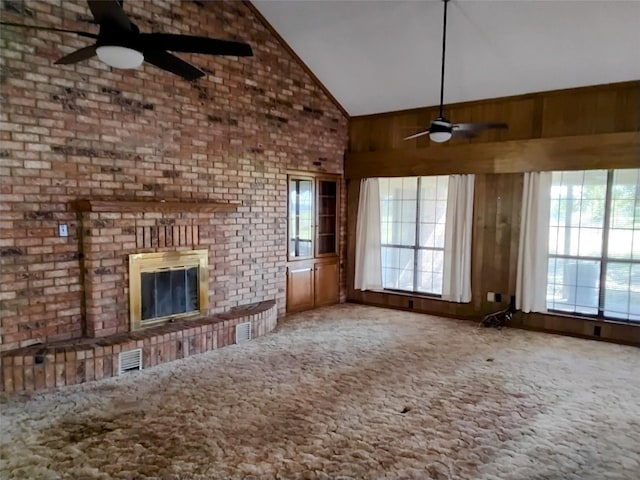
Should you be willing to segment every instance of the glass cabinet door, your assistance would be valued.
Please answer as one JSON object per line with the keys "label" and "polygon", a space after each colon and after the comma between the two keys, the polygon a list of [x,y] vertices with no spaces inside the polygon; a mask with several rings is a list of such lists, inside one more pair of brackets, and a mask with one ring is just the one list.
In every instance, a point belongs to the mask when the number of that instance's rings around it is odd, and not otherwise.
{"label": "glass cabinet door", "polygon": [[313,257],[314,253],[313,239],[314,235],[313,194],[313,179],[309,178],[295,178],[291,177],[289,180],[289,213],[288,223],[289,239],[289,260]]}
{"label": "glass cabinet door", "polygon": [[337,242],[338,186],[337,181],[333,180],[318,179],[317,184],[317,231],[316,256],[337,255]]}

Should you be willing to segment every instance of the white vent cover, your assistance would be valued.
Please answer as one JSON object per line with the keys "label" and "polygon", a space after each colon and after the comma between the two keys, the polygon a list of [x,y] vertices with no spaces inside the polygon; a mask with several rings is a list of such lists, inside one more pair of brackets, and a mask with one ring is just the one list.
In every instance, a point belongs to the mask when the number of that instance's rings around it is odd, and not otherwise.
{"label": "white vent cover", "polygon": [[119,355],[119,375],[123,375],[122,374],[132,370],[142,370],[142,349],[135,349],[125,352],[121,352]]}
{"label": "white vent cover", "polygon": [[236,325],[236,344],[242,343],[251,340],[251,322],[246,322]]}

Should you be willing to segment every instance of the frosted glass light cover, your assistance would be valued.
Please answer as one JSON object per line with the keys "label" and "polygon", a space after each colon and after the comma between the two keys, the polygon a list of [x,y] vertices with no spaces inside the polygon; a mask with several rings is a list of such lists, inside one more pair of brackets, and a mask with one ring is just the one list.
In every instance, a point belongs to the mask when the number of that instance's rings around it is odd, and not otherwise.
{"label": "frosted glass light cover", "polygon": [[447,141],[451,138],[452,134],[451,132],[430,132],[429,136],[431,140],[438,143],[442,143]]}
{"label": "frosted glass light cover", "polygon": [[111,67],[125,69],[132,69],[137,68],[144,62],[144,57],[142,53],[136,50],[130,48],[119,46],[101,46],[96,49],[97,57],[103,62]]}

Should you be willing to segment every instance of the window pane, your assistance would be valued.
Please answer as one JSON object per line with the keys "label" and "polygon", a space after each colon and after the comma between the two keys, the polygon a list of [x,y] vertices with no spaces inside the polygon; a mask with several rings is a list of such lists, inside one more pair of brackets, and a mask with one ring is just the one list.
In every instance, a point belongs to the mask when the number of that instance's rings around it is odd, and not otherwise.
{"label": "window pane", "polygon": [[638,303],[631,303],[632,298],[636,300],[640,291],[640,265],[635,265],[627,263],[618,263],[610,262],[607,267],[604,297],[604,313],[607,317],[623,319],[629,319],[630,314],[636,315],[640,314]]}
{"label": "window pane", "polygon": [[433,251],[429,250],[420,250],[418,253],[418,276],[417,291],[428,293],[433,293]]}
{"label": "window pane", "polygon": [[424,293],[441,294],[442,290],[443,252],[439,250],[428,250],[420,249],[418,252],[417,290]]}
{"label": "window pane", "polygon": [[580,206],[581,211],[580,218],[580,227],[602,227],[604,221],[605,199],[583,199]]}
{"label": "window pane", "polygon": [[444,228],[446,220],[446,198],[448,187],[448,176],[437,176],[435,177],[421,177],[421,197],[423,200],[421,204],[420,219],[419,246],[424,247],[431,247],[444,248]]}
{"label": "window pane", "polygon": [[618,229],[610,229],[609,234],[608,255],[610,258],[625,259],[631,259],[634,245],[634,237],[636,237],[640,231],[635,234],[632,230]]}
{"label": "window pane", "polygon": [[437,199],[446,203],[448,194],[448,188],[449,176],[437,176]]}
{"label": "window pane", "polygon": [[[598,314],[600,262],[579,257],[601,257],[606,198],[607,178],[607,171],[601,170],[587,171],[553,172],[551,193],[549,243],[549,254],[559,258],[550,257],[548,266],[547,303],[549,309],[586,314]],[[568,256],[573,258],[560,258]]]}
{"label": "window pane", "polygon": [[417,198],[417,177],[398,177],[396,178],[391,178],[387,179],[387,188],[385,192],[381,191],[381,195],[385,194],[394,199],[404,199],[408,200]]}
{"label": "window pane", "polygon": [[383,288],[406,290],[413,291],[413,271],[414,267],[413,262],[414,251],[411,249],[387,247],[382,247],[382,254]]}
{"label": "window pane", "polygon": [[435,238],[435,247],[444,249],[445,239],[445,223],[436,225]]}
{"label": "window pane", "polygon": [[[640,258],[640,168],[608,171],[601,170],[566,172],[553,172],[551,193],[547,300],[548,308],[570,312],[596,314],[600,308],[606,317],[640,322],[640,264],[631,263]],[[608,226],[606,258],[602,256],[605,218]],[[599,282],[601,265],[606,270],[605,283],[601,294]],[[611,190],[607,195],[607,175],[611,175]],[[601,257],[604,263],[590,259],[583,257]],[[611,200],[608,212],[606,210],[608,194]]]}
{"label": "window pane", "polygon": [[[414,249],[417,245],[438,248],[444,248],[444,230],[446,218],[446,203],[448,187],[448,175],[427,177],[385,178],[380,180],[381,210],[381,231],[383,267],[383,284],[384,288],[431,293],[441,293],[442,277],[442,252],[429,253],[425,258]],[[418,261],[418,269],[414,266]]]}
{"label": "window pane", "polygon": [[420,224],[420,247],[444,248],[445,224]]}
{"label": "window pane", "polygon": [[[612,184],[611,199],[610,228],[608,234],[608,257],[617,260],[640,260],[640,169],[614,170]],[[626,262],[612,261],[607,264],[604,294],[604,316],[612,318],[634,321],[640,321],[640,265]]]}
{"label": "window pane", "polygon": [[402,243],[402,239],[401,222],[390,222],[389,225],[388,239],[386,243],[393,245],[398,245]]}
{"label": "window pane", "polygon": [[424,200],[430,200],[435,201],[438,197],[438,182],[441,177],[435,176],[428,177],[421,177],[421,198]]}
{"label": "window pane", "polygon": [[547,305],[548,309],[594,315],[598,313],[598,301],[600,262],[594,261],[558,258],[552,258],[549,262],[548,269],[547,292]]}
{"label": "window pane", "polygon": [[411,223],[401,223],[401,241],[396,243],[403,245],[410,246],[415,246],[415,237],[416,233],[415,228],[415,222]]}
{"label": "window pane", "polygon": [[[550,202],[550,226],[558,226],[560,219],[560,208],[561,202],[557,199],[552,198]],[[554,191],[552,187],[552,196],[553,198]]]}
{"label": "window pane", "polygon": [[400,205],[401,209],[400,215],[401,221],[406,222],[411,222],[415,223],[416,219],[416,203],[415,199],[413,200],[403,200]]}
{"label": "window pane", "polygon": [[612,199],[612,211],[611,224],[613,228],[633,228],[634,223],[635,205],[635,199]]}
{"label": "window pane", "polygon": [[602,229],[590,228],[581,228],[579,231],[578,256],[588,256],[592,257],[601,255],[602,249]]}
{"label": "window pane", "polygon": [[580,232],[579,228],[572,228],[568,227],[559,232],[558,237],[558,243],[557,247],[558,251],[558,254],[565,255],[569,255],[576,256],[578,253],[579,238]]}
{"label": "window pane", "polygon": [[289,254],[291,258],[299,258],[312,256],[313,247],[312,249],[313,225],[314,221],[313,216],[312,181],[307,179],[291,179],[289,183],[289,231],[290,235],[289,244]]}
{"label": "window pane", "polygon": [[436,223],[436,200],[422,200],[420,208],[420,221],[427,223]]}
{"label": "window pane", "polygon": [[446,214],[447,202],[445,201],[438,201],[436,204],[436,221],[444,224],[446,220]]}
{"label": "window pane", "polygon": [[639,258],[637,253],[640,249],[637,235],[640,230],[640,182],[640,169],[625,169],[614,171],[612,190],[611,194],[612,200],[612,206],[610,226],[609,256],[617,258]]}
{"label": "window pane", "polygon": [[418,177],[401,177],[404,193],[404,198],[407,199],[417,200]]}
{"label": "window pane", "polygon": [[435,247],[436,226],[434,223],[420,223],[420,247]]}
{"label": "window pane", "polygon": [[605,170],[589,170],[584,172],[584,179],[583,183],[584,187],[584,198],[591,199],[597,199],[604,200],[606,197],[606,188],[608,172]]}
{"label": "window pane", "polygon": [[559,240],[558,236],[564,231],[558,227],[550,226],[549,231],[549,254],[551,255],[562,254],[558,249]]}
{"label": "window pane", "polygon": [[381,240],[383,244],[392,245],[404,245],[411,246],[415,245],[417,205],[417,178],[394,178],[385,180],[380,183],[381,207]]}

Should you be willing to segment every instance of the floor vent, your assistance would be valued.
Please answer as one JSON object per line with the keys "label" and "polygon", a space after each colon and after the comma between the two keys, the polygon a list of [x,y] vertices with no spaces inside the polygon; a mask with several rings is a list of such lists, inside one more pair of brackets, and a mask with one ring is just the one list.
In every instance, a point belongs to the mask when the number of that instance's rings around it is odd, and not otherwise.
{"label": "floor vent", "polygon": [[121,352],[119,355],[119,375],[134,370],[142,370],[142,349],[135,349],[125,352]]}
{"label": "floor vent", "polygon": [[251,322],[247,322],[236,325],[236,344],[238,344],[251,340]]}

